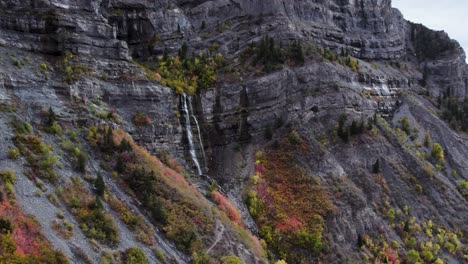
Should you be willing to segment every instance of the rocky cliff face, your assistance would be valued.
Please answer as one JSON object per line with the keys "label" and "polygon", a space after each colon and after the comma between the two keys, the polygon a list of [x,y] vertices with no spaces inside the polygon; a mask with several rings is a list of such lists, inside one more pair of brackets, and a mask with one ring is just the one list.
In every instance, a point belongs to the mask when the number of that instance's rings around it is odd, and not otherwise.
{"label": "rocky cliff face", "polygon": [[[466,259],[467,206],[466,183],[468,176],[468,140],[465,133],[453,130],[441,117],[445,114],[437,98],[465,98],[468,92],[468,70],[463,49],[445,34],[406,21],[398,10],[391,8],[391,0],[296,0],[292,1],[226,0],[200,1],[174,0],[155,1],[137,0],[38,0],[24,1],[0,0],[0,128],[1,132],[0,171],[11,167],[17,174],[16,193],[20,207],[40,220],[45,237],[74,263],[98,263],[105,251],[122,252],[135,244],[142,249],[152,263],[163,262],[161,254],[178,263],[201,261],[209,256],[215,263],[225,256],[236,255],[249,264],[284,258],[290,263],[339,263],[407,260],[416,251],[428,264],[439,258],[449,263],[463,263]],[[171,186],[179,196],[170,197],[161,190],[154,191],[174,215],[189,193],[196,203],[177,216],[202,222],[191,210],[206,212],[208,207],[217,207],[228,215],[207,213],[204,218],[208,224],[188,235],[159,219],[154,212],[159,203],[149,203],[138,190],[146,184],[133,184],[115,164],[131,158],[124,156],[115,161],[106,148],[93,145],[89,132],[93,128],[109,127],[125,132],[167,165],[157,173],[164,175],[185,174],[190,187]],[[120,239],[119,245],[113,247],[92,239],[65,201],[53,202],[35,193],[37,188],[52,196],[60,186],[68,186],[77,173],[91,194],[95,186],[88,179],[103,175],[109,192],[123,201],[149,225],[154,227],[155,244],[144,244],[134,236],[135,230],[128,226],[105,198],[103,210],[115,217]],[[222,53],[225,61],[218,73],[216,84],[191,96],[190,125],[186,126],[182,97],[166,86],[153,66],[160,56],[175,56],[185,42],[188,53]],[[52,146],[61,166],[54,167],[62,176],[58,183],[46,183],[44,188],[27,172],[31,162],[23,151],[20,160],[7,159],[9,149],[17,147],[17,129],[11,123],[30,122],[38,137]],[[302,215],[301,204],[296,211],[279,205],[289,192],[276,190],[274,179],[280,178],[289,189],[309,192],[294,184],[296,173],[305,176],[300,179],[327,196],[312,201],[332,205],[327,210],[307,211],[310,215]],[[269,72],[252,62],[260,42],[267,36],[273,38],[279,49],[288,50],[293,43],[301,43],[305,58],[304,63],[282,63]],[[46,132],[44,114],[51,106],[63,130],[75,131],[89,157],[84,172],[77,172],[72,157],[63,146],[64,136]],[[75,227],[71,240],[58,236],[51,226],[56,210],[62,210]],[[264,206],[259,214],[247,198],[253,189]],[[212,179],[221,184],[218,188],[228,202],[216,194],[204,199],[200,193],[213,191]],[[282,164],[278,156],[288,157],[287,167],[300,169],[291,174],[289,169],[281,170],[270,164]],[[200,239],[187,250],[179,238],[191,235]],[[202,165],[203,177],[198,177],[191,150],[196,153]],[[444,156],[432,155],[434,142],[441,146]],[[135,121],[138,112],[151,121],[142,125]],[[301,237],[285,223],[309,231]],[[190,149],[188,129],[193,133],[194,149]],[[321,218],[320,229],[308,220]],[[269,254],[259,253],[259,243]],[[344,115],[348,118],[340,126],[339,121]],[[259,150],[267,156],[258,158]],[[351,62],[359,64],[353,70]],[[285,237],[295,237],[294,243]]]}

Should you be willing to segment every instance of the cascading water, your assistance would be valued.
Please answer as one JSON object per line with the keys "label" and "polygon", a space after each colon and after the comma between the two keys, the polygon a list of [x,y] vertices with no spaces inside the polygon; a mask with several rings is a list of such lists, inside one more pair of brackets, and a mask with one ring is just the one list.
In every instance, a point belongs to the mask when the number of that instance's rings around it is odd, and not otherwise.
{"label": "cascading water", "polygon": [[189,109],[187,105],[187,101],[188,101],[186,94],[182,94],[182,111],[184,112],[185,122],[187,137],[189,145],[189,152],[194,163],[197,169],[197,171],[200,176],[203,174],[198,160],[194,146],[192,129],[190,123],[190,116]]}
{"label": "cascading water", "polygon": [[201,151],[204,164],[205,169],[207,165],[206,162],[206,157],[204,149],[203,142],[201,137],[201,133],[198,121],[195,115],[194,114],[191,98],[192,97],[188,97],[189,107],[189,113],[191,113],[191,116],[195,123],[197,128],[199,142],[200,148]]}
{"label": "cascading water", "polygon": [[198,121],[196,117],[192,113],[192,117],[196,125],[198,134],[199,142],[200,147],[204,164],[205,169],[207,165],[206,162],[206,157],[202,140],[201,135],[201,133]]}

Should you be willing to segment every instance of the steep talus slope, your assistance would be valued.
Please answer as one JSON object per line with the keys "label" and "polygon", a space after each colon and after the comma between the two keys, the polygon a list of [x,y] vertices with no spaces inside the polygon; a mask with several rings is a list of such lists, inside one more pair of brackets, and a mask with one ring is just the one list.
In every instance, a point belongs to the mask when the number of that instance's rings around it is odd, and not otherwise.
{"label": "steep talus slope", "polygon": [[[223,256],[237,255],[247,263],[263,263],[284,258],[289,263],[414,262],[415,251],[427,264],[439,259],[449,263],[466,262],[467,202],[462,183],[468,179],[468,139],[446,115],[444,100],[462,100],[468,94],[468,70],[463,49],[443,32],[436,32],[405,20],[399,11],[391,7],[391,0],[296,0],[292,1],[226,0],[156,0],[40,0],[26,1],[0,0],[0,132],[0,171],[14,169],[18,178],[15,186],[18,204],[41,223],[43,235],[73,263],[97,262],[110,251],[126,259],[130,246],[140,247],[151,263],[164,263],[160,255],[178,263],[220,261]],[[201,52],[214,56],[219,52],[225,57],[214,86],[191,93],[188,110],[184,108],[184,97],[162,84],[168,84],[158,68],[158,57],[189,56]],[[90,231],[76,210],[79,206],[111,215],[119,238],[117,246]],[[287,52],[299,42],[304,63],[287,58],[272,65],[262,64],[259,50],[267,35],[275,40],[269,47]],[[52,146],[43,164],[61,176],[57,183],[41,176],[42,170],[34,167],[34,150],[25,151],[23,145],[36,138]],[[127,206],[119,207],[105,196],[90,204],[98,174],[104,177],[108,197],[114,195]],[[84,190],[83,199],[74,202],[59,193],[61,188],[71,191]],[[65,227],[68,220],[72,225],[73,236],[67,239],[57,229],[57,221]],[[50,106],[63,132],[58,134],[47,120]],[[154,229],[150,236],[154,244],[142,242],[140,229],[148,226]],[[87,152],[84,171],[75,164],[80,151]],[[192,159],[194,151],[199,158],[204,176],[199,177]],[[129,225],[122,214],[138,217],[139,227]],[[19,160],[11,159],[10,149],[21,150]],[[122,141],[124,131],[132,143],[129,151]],[[434,150],[436,143],[441,146],[444,156]],[[158,159],[153,158],[137,145],[143,146]],[[24,122],[29,122],[33,129],[21,128]],[[50,167],[50,155],[58,158]],[[188,116],[190,124],[186,127],[185,110]],[[78,150],[67,147],[69,140]],[[193,149],[188,131],[193,133]]]}

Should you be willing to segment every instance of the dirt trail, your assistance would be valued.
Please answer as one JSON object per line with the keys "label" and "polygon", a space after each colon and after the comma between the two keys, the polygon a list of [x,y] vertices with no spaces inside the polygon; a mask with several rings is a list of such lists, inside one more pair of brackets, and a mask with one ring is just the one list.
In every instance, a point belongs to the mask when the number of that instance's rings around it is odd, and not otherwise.
{"label": "dirt trail", "polygon": [[221,221],[217,219],[216,221],[216,225],[215,236],[216,238],[212,245],[207,249],[206,253],[209,254],[216,246],[221,240],[223,238],[225,230],[225,226],[221,223]]}

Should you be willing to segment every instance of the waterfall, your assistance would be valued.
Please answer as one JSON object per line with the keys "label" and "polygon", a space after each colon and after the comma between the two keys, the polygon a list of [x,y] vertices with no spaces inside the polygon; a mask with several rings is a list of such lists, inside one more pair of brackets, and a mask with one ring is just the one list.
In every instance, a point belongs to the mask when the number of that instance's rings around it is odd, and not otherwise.
{"label": "waterfall", "polygon": [[197,128],[198,136],[200,148],[201,151],[204,164],[205,169],[207,165],[206,162],[206,157],[204,149],[203,142],[201,136],[201,131],[199,125],[199,123],[195,115],[194,114],[191,98],[192,97],[188,97],[189,107],[189,111],[191,114],[191,116],[195,123]]}
{"label": "waterfall", "polygon": [[183,102],[182,103],[182,110],[184,114],[187,137],[189,145],[189,152],[192,159],[197,169],[197,171],[200,176],[202,175],[202,171],[198,160],[194,146],[193,139],[193,134],[192,129],[190,123],[190,113],[187,104],[188,99],[187,98],[186,94],[183,94],[182,97]]}

